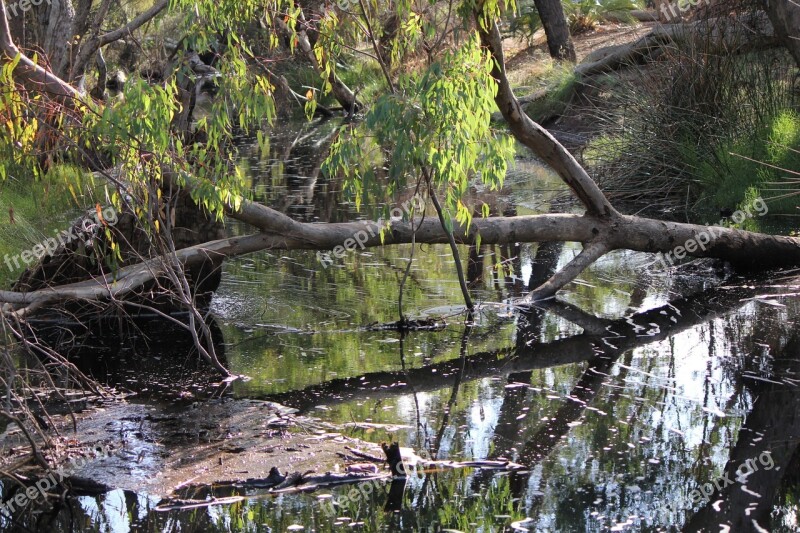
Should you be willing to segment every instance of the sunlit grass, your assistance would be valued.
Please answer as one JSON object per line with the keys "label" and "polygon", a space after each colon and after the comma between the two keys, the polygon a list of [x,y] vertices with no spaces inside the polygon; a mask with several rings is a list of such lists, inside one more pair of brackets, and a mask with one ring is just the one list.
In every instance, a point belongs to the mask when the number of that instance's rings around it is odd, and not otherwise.
{"label": "sunlit grass", "polygon": [[74,177],[78,170],[68,166],[57,166],[41,181],[33,182],[12,177],[0,184],[0,286],[7,287],[19,276],[22,270],[10,269],[4,260],[6,256],[13,257],[52,236],[56,232],[64,229],[80,210],[76,206],[75,197],[81,200],[81,192],[77,191],[74,199],[66,184],[68,177]]}

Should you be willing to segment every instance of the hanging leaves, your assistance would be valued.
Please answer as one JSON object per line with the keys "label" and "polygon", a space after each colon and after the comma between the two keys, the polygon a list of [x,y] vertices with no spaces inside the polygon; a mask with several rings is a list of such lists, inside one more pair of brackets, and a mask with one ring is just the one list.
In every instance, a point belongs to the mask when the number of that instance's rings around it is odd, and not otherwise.
{"label": "hanging leaves", "polygon": [[399,81],[397,93],[382,96],[367,114],[364,124],[357,128],[346,126],[335,143],[326,164],[326,171],[343,173],[347,178],[346,186],[358,205],[369,186],[371,174],[363,171],[362,161],[367,157],[365,150],[377,145],[385,150],[388,176],[393,185],[398,185],[408,178],[418,176],[421,168],[430,168],[434,187],[444,191],[444,207],[458,222],[470,225],[473,211],[461,202],[473,177],[492,189],[501,188],[509,161],[513,160],[514,148],[512,139],[507,135],[491,128],[490,115],[495,108],[494,99],[497,84],[491,75],[491,60],[481,49],[477,38],[470,38],[459,48],[446,54],[422,73],[403,76]]}

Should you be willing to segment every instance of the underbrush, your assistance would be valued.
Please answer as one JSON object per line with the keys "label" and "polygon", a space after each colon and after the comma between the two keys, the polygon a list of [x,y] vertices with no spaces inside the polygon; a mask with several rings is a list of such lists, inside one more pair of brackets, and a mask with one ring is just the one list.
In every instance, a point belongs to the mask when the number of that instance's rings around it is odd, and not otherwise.
{"label": "underbrush", "polygon": [[[82,192],[66,184],[79,182],[83,173],[77,168],[66,165],[57,165],[40,180],[18,178],[12,175],[5,181],[0,183],[0,216],[2,220],[0,227],[0,287],[7,288],[20,276],[22,270],[15,268],[13,259],[22,251],[27,250],[51,237],[57,232],[65,229],[80,212],[77,201],[86,202]],[[64,208],[71,205],[74,209]]]}
{"label": "underbrush", "polygon": [[708,197],[718,206],[738,205],[745,197],[760,196],[766,200],[772,213],[799,214],[798,209],[800,190],[800,116],[796,111],[787,110],[776,115],[769,124],[762,125],[760,129],[738,139],[730,139],[720,144],[712,155],[713,159],[701,161],[698,167],[700,182]]}
{"label": "underbrush", "polygon": [[534,121],[541,122],[555,116],[559,116],[565,112],[573,95],[576,78],[572,65],[565,63],[559,63],[551,62],[551,68],[546,72],[542,73],[536,83],[536,88],[533,92],[544,90],[544,95],[526,104],[525,111]]}
{"label": "underbrush", "polygon": [[[564,13],[571,35],[574,36],[594,30],[599,24],[606,20],[625,21],[629,23],[637,22],[630,14],[631,11],[643,8],[643,3],[639,0],[561,0]],[[530,44],[538,30],[542,28],[542,21],[533,0],[522,0],[517,2],[517,10],[508,19],[508,29],[516,36],[527,39]]]}
{"label": "underbrush", "polygon": [[784,49],[748,50],[744,42],[738,48],[721,49],[707,37],[686,37],[665,51],[656,63],[646,68],[638,68],[612,91],[609,107],[593,110],[593,118],[602,134],[591,141],[583,154],[584,161],[600,179],[611,196],[657,209],[672,209],[676,206],[705,205],[724,210],[734,210],[747,198],[762,196],[767,201],[771,214],[797,214],[797,196],[800,192],[800,153],[800,96],[797,85],[798,68]]}

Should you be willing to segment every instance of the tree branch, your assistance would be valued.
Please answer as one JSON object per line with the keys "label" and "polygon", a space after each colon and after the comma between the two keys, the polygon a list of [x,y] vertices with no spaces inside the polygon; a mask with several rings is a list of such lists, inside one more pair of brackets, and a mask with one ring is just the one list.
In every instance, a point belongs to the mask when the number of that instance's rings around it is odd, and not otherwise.
{"label": "tree branch", "polygon": [[4,57],[0,58],[0,64],[6,64],[19,56],[19,62],[15,68],[14,73],[20,83],[30,90],[55,97],[59,102],[72,107],[75,101],[81,99],[81,94],[74,87],[32,61],[20,51],[13,41],[8,23],[7,11],[5,2],[0,2],[0,13],[3,17],[0,21],[0,51]]}
{"label": "tree branch", "polygon": [[568,151],[546,130],[527,116],[515,96],[506,75],[501,36],[495,21],[485,22],[480,5],[475,12],[476,25],[483,45],[490,53],[494,62],[492,74],[498,85],[495,101],[515,137],[557,172],[563,181],[572,189],[591,215],[606,218],[613,218],[619,215],[593,180]]}
{"label": "tree branch", "polygon": [[587,244],[580,253],[562,269],[552,276],[550,279],[528,294],[524,301],[528,303],[553,297],[563,286],[573,280],[598,259],[607,253],[610,249],[608,245],[602,241],[598,241]]}
{"label": "tree branch", "polygon": [[[597,217],[561,214],[527,216],[474,219],[469,228],[457,223],[453,227],[453,239],[460,244],[474,244],[479,233],[482,244],[563,241],[590,243],[581,255],[547,282],[548,292],[561,286],[576,276],[595,259],[610,250],[623,249],[652,253],[671,252],[690,242],[703,243],[701,247],[684,248],[686,255],[725,259],[740,267],[762,269],[775,266],[800,265],[800,238],[766,235],[733,229],[684,224],[623,215],[613,223]],[[188,266],[269,249],[338,250],[337,255],[361,247],[376,247],[406,243],[447,244],[450,237],[438,220],[392,221],[381,237],[382,226],[375,222],[325,223],[300,223],[265,206],[244,201],[241,211],[229,213],[231,217],[247,222],[261,229],[263,233],[224,239],[178,250],[173,258]],[[23,312],[27,314],[46,304],[69,300],[102,300],[122,297],[160,278],[167,263],[162,257],[120,269],[115,276],[108,275],[77,283],[26,293],[0,291],[0,303],[6,303],[0,311],[5,314]],[[605,241],[598,241],[598,234],[605,235]]]}
{"label": "tree branch", "polygon": [[159,0],[153,7],[137,16],[125,26],[113,31],[106,33],[99,37],[100,46],[107,45],[128,35],[152,19],[162,11],[169,6],[169,0]]}

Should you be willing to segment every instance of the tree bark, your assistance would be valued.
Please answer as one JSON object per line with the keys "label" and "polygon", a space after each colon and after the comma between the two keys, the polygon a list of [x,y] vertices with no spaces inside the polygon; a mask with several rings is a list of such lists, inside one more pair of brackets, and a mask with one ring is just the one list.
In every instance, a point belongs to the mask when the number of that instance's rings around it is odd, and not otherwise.
{"label": "tree bark", "polygon": [[[88,38],[84,40],[76,54],[76,58],[68,79],[71,81],[81,77],[84,73],[91,60],[99,49],[109,44],[125,37],[155,17],[168,7],[170,0],[158,0],[152,7],[140,14],[124,26],[105,33],[101,33],[101,26],[106,16],[101,6],[101,12],[97,15],[93,24],[91,33]],[[106,2],[102,4],[107,8]]]}
{"label": "tree bark", "polygon": [[796,0],[767,0],[765,8],[777,36],[792,55],[800,68],[800,3]]}
{"label": "tree bark", "polygon": [[[522,242],[575,241],[590,244],[585,253],[593,260],[601,250],[626,249],[651,253],[668,252],[690,242],[705,243],[686,255],[725,259],[742,268],[757,269],[800,264],[800,240],[790,237],[765,235],[733,229],[686,224],[629,216],[620,216],[611,222],[598,217],[561,214],[474,219],[468,230],[462,225],[454,225],[453,236],[458,243],[474,244],[479,233],[482,245]],[[174,257],[186,267],[263,250],[290,249],[319,250],[339,250],[336,255],[343,255],[346,250],[415,242],[422,244],[449,243],[449,236],[438,221],[430,219],[405,222],[393,221],[381,239],[379,223],[373,222],[327,223],[318,224],[298,222],[281,213],[259,204],[244,201],[241,210],[228,213],[232,217],[260,228],[262,233],[230,238],[178,250]],[[120,299],[149,285],[162,275],[172,258],[158,258],[120,269],[115,275],[93,278],[86,281],[27,293],[0,291],[0,303],[6,302],[1,311],[25,316],[46,305],[71,300],[97,300]],[[532,293],[527,302],[549,297],[579,274],[591,262],[575,258],[581,268],[566,267],[543,285],[542,291]],[[329,255],[320,255],[322,263],[334,261]],[[668,268],[667,260],[663,260],[663,267]]]}
{"label": "tree bark", "polygon": [[72,43],[74,36],[72,32],[75,19],[75,10],[71,0],[51,0],[49,14],[43,47],[49,61],[52,72],[62,79],[69,79],[70,61],[72,54]]}
{"label": "tree bark", "polygon": [[74,100],[82,98],[80,94],[76,89],[48,70],[36,64],[21,52],[15,44],[12,38],[8,23],[8,16],[5,2],[0,2],[0,13],[3,17],[0,21],[0,54],[5,57],[0,60],[0,64],[5,64],[19,56],[19,61],[14,71],[15,78],[30,91],[42,94],[55,99],[60,102],[69,105],[74,104]]}
{"label": "tree bark", "polygon": [[562,5],[560,0],[533,0],[541,20],[546,35],[549,52],[554,59],[559,60],[576,61],[576,55],[575,51]]}
{"label": "tree bark", "polygon": [[[456,224],[452,234],[457,242],[474,244],[479,234],[483,245],[523,242],[571,241],[584,243],[585,250],[572,262],[529,295],[528,302],[551,296],[607,251],[623,249],[654,253],[674,253],[679,259],[686,255],[724,259],[746,269],[800,264],[800,240],[788,237],[765,235],[725,228],[714,228],[622,215],[616,211],[594,181],[569,153],[545,130],[523,112],[505,75],[501,37],[495,21],[485,22],[479,9],[475,14],[481,40],[494,59],[493,75],[498,83],[495,99],[514,136],[553,167],[586,207],[586,215],[545,215],[474,220],[469,229]],[[238,209],[228,208],[226,214],[262,230],[260,234],[222,240],[179,250],[175,254],[120,269],[114,280],[109,277],[92,278],[84,282],[28,293],[0,292],[0,303],[5,302],[1,312],[25,316],[50,303],[73,299],[98,300],[123,297],[157,280],[177,261],[189,266],[198,262],[212,261],[265,249],[333,250],[339,257],[344,250],[412,242],[427,243],[446,243],[450,237],[437,221],[393,222],[382,237],[378,223],[311,224],[299,222],[266,206],[243,200]],[[14,72],[21,82],[35,86],[45,83],[64,98],[78,95],[70,85],[21,56],[20,64]],[[0,26],[0,44],[7,60],[20,53],[10,38],[5,8],[2,3],[3,22]],[[196,187],[191,177],[187,177],[187,189]],[[172,173],[166,168],[163,174],[168,180]]]}

